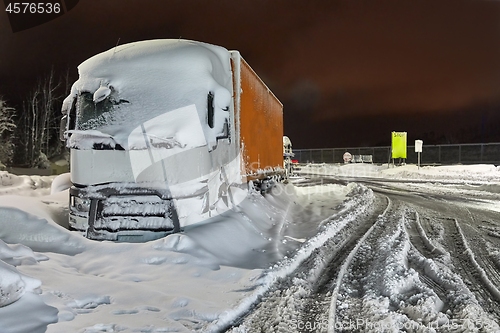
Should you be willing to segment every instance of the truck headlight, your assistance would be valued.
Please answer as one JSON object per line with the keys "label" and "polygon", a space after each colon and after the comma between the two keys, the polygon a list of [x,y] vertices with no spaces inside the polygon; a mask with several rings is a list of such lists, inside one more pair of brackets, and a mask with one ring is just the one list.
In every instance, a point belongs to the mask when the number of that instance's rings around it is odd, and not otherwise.
{"label": "truck headlight", "polygon": [[73,207],[82,212],[89,212],[90,208],[90,200],[81,198],[74,196],[72,202]]}

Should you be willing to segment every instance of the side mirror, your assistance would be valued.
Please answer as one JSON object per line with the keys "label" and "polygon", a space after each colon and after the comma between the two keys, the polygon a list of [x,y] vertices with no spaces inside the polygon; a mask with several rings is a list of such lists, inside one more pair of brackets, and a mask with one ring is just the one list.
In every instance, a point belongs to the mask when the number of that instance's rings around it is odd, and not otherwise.
{"label": "side mirror", "polygon": [[208,94],[207,99],[207,113],[208,111],[207,117],[207,121],[210,128],[214,128],[214,118],[215,114],[214,105],[214,93],[210,91]]}
{"label": "side mirror", "polygon": [[59,136],[61,141],[65,141],[66,140],[66,136],[65,134],[67,130],[68,119],[68,115],[64,115],[61,119],[60,124],[60,131]]}

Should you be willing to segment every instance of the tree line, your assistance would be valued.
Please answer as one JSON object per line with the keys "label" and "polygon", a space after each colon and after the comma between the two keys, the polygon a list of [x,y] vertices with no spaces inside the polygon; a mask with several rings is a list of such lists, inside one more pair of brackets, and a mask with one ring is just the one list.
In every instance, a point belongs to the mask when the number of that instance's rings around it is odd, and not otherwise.
{"label": "tree line", "polygon": [[13,166],[35,168],[50,168],[49,159],[65,153],[64,143],[59,139],[60,135],[61,105],[69,90],[69,74],[62,76],[57,76],[54,70],[51,71],[37,80],[31,90],[27,90],[20,105],[14,109],[5,98],[0,96],[0,162],[8,166]]}

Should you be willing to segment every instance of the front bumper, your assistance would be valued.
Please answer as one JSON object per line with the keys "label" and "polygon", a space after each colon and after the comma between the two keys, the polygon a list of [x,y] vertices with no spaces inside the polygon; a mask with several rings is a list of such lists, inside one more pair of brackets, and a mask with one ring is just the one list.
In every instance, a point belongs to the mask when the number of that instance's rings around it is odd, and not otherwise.
{"label": "front bumper", "polygon": [[69,224],[71,229],[79,231],[87,238],[97,240],[141,242],[160,238],[180,230],[179,221],[173,200],[168,193],[158,190],[133,186],[107,184],[98,186],[80,188],[73,186],[70,190],[70,201]]}

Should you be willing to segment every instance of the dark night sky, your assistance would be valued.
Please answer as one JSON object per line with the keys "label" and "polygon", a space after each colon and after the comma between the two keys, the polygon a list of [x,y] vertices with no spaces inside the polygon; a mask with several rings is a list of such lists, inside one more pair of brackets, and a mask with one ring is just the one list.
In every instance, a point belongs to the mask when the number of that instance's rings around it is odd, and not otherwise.
{"label": "dark night sky", "polygon": [[390,145],[390,131],[407,131],[410,140],[421,139],[426,143],[500,142],[500,1],[424,0],[414,1],[392,0],[344,0],[237,0],[161,0],[155,1],[81,0],[75,8],[51,22],[13,34],[5,11],[0,13],[0,94],[13,104],[18,104],[24,89],[31,89],[37,77],[53,68],[62,72],[69,68],[72,81],[77,78],[76,66],[90,56],[127,42],[157,38],[182,38],[202,41],[238,50],[284,104],[285,130],[296,148]]}

